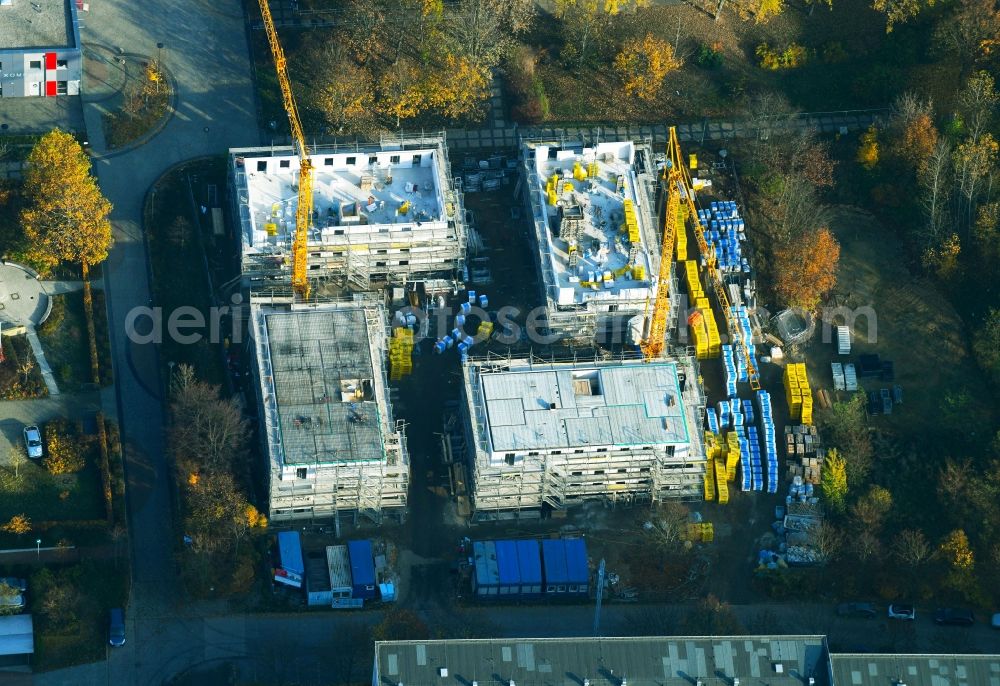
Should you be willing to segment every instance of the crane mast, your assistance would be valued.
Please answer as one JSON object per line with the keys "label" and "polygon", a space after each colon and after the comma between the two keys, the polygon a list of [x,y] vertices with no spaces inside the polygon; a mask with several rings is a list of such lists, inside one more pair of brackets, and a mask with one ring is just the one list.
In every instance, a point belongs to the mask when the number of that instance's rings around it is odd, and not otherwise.
{"label": "crane mast", "polygon": [[310,288],[307,278],[307,243],[313,208],[313,186],[312,165],[296,104],[287,72],[287,60],[279,40],[267,0],[258,0],[262,18],[275,66],[283,103],[289,121],[293,141],[300,163],[295,230],[292,245],[292,288],[305,301],[309,296]]}

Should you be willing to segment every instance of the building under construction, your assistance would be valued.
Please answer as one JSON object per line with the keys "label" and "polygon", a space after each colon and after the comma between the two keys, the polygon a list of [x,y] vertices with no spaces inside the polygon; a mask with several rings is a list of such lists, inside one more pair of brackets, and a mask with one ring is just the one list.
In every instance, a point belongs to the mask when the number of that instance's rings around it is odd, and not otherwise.
{"label": "building under construction", "polygon": [[269,463],[269,488],[270,518],[274,523],[339,519],[343,515],[363,515],[378,523],[386,516],[404,517],[409,479],[409,463],[402,423],[393,419],[386,378],[387,323],[382,305],[359,297],[356,301],[279,307],[254,303],[250,307],[250,332],[253,340],[262,444]]}
{"label": "building under construction", "polygon": [[[467,239],[462,196],[453,184],[444,136],[389,138],[376,145],[316,146],[310,156],[313,165],[314,209],[309,231],[307,273],[310,280],[364,291],[380,285],[430,278],[454,279],[463,269]],[[230,150],[230,183],[241,234],[244,283],[254,290],[275,295],[290,292],[292,241],[295,230],[300,158],[291,147],[261,147]]]}
{"label": "building under construction", "polygon": [[706,459],[701,433],[706,401],[697,381],[697,363],[692,357],[677,361],[643,362],[639,360],[548,362],[529,360],[473,361],[463,367],[465,432],[471,461],[474,518],[487,519],[545,508],[560,509],[585,499],[603,499],[616,504],[701,496],[706,472]]}
{"label": "building under construction", "polygon": [[[658,181],[651,147],[630,142],[608,142],[591,145],[526,141],[522,147],[527,201],[530,206],[548,326],[552,331],[577,337],[599,335],[606,341],[609,333],[624,331],[627,321],[643,313],[655,297],[660,261],[656,195]],[[634,323],[641,330],[641,316]],[[611,340],[622,341],[619,333]]]}

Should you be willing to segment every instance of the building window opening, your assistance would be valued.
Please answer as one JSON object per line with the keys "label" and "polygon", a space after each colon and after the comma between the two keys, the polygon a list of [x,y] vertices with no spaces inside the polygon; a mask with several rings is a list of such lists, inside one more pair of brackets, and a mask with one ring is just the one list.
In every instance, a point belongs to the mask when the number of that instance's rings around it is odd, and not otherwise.
{"label": "building window opening", "polygon": [[267,160],[258,160],[257,163],[256,168],[258,172],[267,172]]}
{"label": "building window opening", "polygon": [[290,168],[290,160],[280,160],[279,165],[280,168]]}
{"label": "building window opening", "polygon": [[602,395],[602,392],[598,370],[590,370],[576,371],[572,372],[573,387],[575,395],[580,396],[597,396]]}
{"label": "building window opening", "polygon": [[307,479],[307,468],[296,468],[296,479]]}

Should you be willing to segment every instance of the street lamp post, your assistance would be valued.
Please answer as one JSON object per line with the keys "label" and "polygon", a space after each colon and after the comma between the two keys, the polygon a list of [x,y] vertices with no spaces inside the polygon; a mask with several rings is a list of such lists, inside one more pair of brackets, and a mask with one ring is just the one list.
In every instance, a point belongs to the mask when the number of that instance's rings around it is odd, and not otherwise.
{"label": "street lamp post", "polygon": [[40,559],[40,549],[41,539],[39,538],[37,539],[36,540],[36,555],[37,559]]}

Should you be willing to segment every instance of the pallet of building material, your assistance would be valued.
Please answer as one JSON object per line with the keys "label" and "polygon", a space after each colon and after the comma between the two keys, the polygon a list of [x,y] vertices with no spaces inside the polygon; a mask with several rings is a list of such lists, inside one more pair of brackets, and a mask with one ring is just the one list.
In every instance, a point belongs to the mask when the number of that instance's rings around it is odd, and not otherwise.
{"label": "pallet of building material", "polygon": [[704,477],[704,491],[705,501],[710,502],[715,500],[716,493],[715,488],[714,461],[709,460],[707,463],[706,471]]}
{"label": "pallet of building material", "polygon": [[845,381],[843,365],[844,364],[835,362],[831,364],[834,390],[845,390]]}
{"label": "pallet of building material", "polygon": [[850,330],[848,326],[836,326],[838,353],[840,355],[849,355],[851,351],[851,345]]}
{"label": "pallet of building material", "polygon": [[845,385],[845,390],[849,392],[856,392],[858,389],[857,375],[855,365],[852,363],[847,363],[844,365]]}
{"label": "pallet of building material", "polygon": [[729,492],[726,477],[726,468],[725,463],[721,459],[714,462],[715,467],[716,487],[718,494],[718,502],[721,504],[727,504],[729,500]]}

